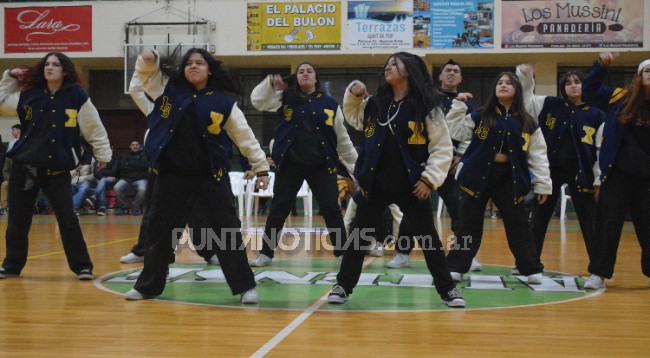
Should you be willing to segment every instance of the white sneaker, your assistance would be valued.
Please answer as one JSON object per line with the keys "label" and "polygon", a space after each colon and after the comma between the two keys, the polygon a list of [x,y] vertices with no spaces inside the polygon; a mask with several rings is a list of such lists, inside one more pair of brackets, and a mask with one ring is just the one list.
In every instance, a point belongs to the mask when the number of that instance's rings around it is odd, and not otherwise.
{"label": "white sneaker", "polygon": [[258,293],[255,288],[253,288],[241,294],[241,300],[240,298],[241,303],[246,304],[257,304],[259,301],[259,297]]}
{"label": "white sneaker", "polygon": [[215,254],[206,262],[210,265],[220,265],[218,258],[216,254]]}
{"label": "white sneaker", "polygon": [[528,284],[542,284],[543,280],[543,274],[541,273],[537,273],[535,274],[529,275],[527,279]]}
{"label": "white sneaker", "polygon": [[369,253],[369,256],[374,257],[383,257],[384,255],[384,249],[382,244],[376,243],[372,249]]}
{"label": "white sneaker", "polygon": [[134,289],[132,289],[127,292],[126,292],[124,296],[126,300],[141,300],[153,298],[153,296],[147,296],[142,294],[138,291]]}
{"label": "white sneaker", "polygon": [[596,290],[597,289],[604,288],[605,286],[604,279],[597,275],[593,274],[585,281],[584,288],[587,289],[592,289]]}
{"label": "white sneaker", "polygon": [[514,267],[511,271],[511,275],[520,275],[520,273],[517,267]]}
{"label": "white sneaker", "polygon": [[260,267],[271,266],[272,262],[272,258],[269,257],[264,254],[259,254],[254,260],[250,261],[250,266],[255,267]]}
{"label": "white sneaker", "polygon": [[455,282],[461,282],[464,275],[458,272],[450,272],[452,279]]}
{"label": "white sneaker", "polygon": [[474,258],[472,261],[469,271],[472,272],[482,271],[482,266],[478,260]]}
{"label": "white sneaker", "polygon": [[144,256],[138,256],[131,252],[130,253],[126,255],[121,257],[120,260],[121,263],[140,263],[144,262]]}
{"label": "white sneaker", "polygon": [[340,304],[345,303],[348,299],[348,297],[345,291],[342,286],[338,285],[335,285],[332,290],[328,295],[328,303],[336,304]]}
{"label": "white sneaker", "polygon": [[410,257],[408,254],[398,253],[396,253],[393,259],[388,262],[385,266],[388,268],[398,268],[409,267],[411,266]]}

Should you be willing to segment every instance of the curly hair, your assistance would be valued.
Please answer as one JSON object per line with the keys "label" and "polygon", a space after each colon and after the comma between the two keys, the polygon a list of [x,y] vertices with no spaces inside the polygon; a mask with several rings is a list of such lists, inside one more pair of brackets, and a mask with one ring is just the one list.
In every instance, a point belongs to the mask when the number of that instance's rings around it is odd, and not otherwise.
{"label": "curly hair", "polygon": [[35,66],[28,70],[18,84],[24,89],[39,88],[45,88],[47,85],[47,81],[45,78],[45,64],[50,56],[56,56],[60,63],[63,71],[63,85],[65,86],[73,84],[77,84],[81,85],[82,81],[71,59],[65,54],[57,52],[50,52],[43,57]]}

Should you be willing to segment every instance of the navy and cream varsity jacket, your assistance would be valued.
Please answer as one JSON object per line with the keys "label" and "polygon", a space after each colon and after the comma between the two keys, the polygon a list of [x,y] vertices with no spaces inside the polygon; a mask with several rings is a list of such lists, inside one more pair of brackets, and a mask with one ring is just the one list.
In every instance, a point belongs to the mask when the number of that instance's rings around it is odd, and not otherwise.
{"label": "navy and cream varsity jacket", "polygon": [[599,177],[598,154],[599,141],[606,115],[603,111],[586,103],[576,106],[561,97],[534,95],[535,82],[533,78],[520,69],[521,64],[517,69],[516,73],[522,84],[526,109],[537,121],[544,135],[548,150],[547,154],[551,168],[557,163],[558,153],[566,135],[570,135],[575,146],[574,149],[577,155],[578,160],[576,164],[578,171],[576,182],[579,191],[594,191],[594,180]]}
{"label": "navy and cream varsity jacket", "polygon": [[[409,184],[414,185],[421,180],[433,190],[442,185],[447,175],[453,155],[451,138],[444,119],[444,114],[440,108],[434,108],[424,121],[426,128],[418,128],[412,116],[412,110],[406,105],[402,106],[390,124],[409,178]],[[358,81],[353,81],[346,89],[344,99],[344,113],[349,125],[363,132],[362,148],[355,169],[355,176],[365,195],[369,195],[374,181],[374,171],[381,155],[381,148],[387,135],[391,135],[391,129],[378,123],[379,115],[375,100],[372,96],[367,98],[357,97],[350,92],[350,88],[356,84],[366,86]],[[382,122],[386,122],[386,117],[381,117]]]}
{"label": "navy and cream varsity jacket", "polygon": [[[188,108],[192,106],[195,112],[194,118],[198,123],[210,159],[212,174],[218,182],[227,171],[229,160],[224,144],[227,140],[226,135],[236,144],[242,153],[249,161],[255,174],[262,174],[268,172],[269,168],[265,155],[248,124],[242,112],[238,107],[235,101],[221,92],[206,88],[198,92],[183,85],[178,86],[170,83],[161,73],[159,67],[160,57],[156,54],[157,63],[149,65],[139,56],[130,89],[134,98],[143,97],[143,92],[155,99],[152,110],[148,117],[148,132],[145,142],[145,152],[149,160],[151,168],[156,169],[161,152],[170,141],[179,123],[183,119]],[[143,101],[143,105],[137,104],[143,111],[152,108]]]}
{"label": "navy and cream varsity jacket", "polygon": [[546,144],[541,129],[537,128],[533,134],[522,133],[522,124],[520,120],[500,106],[497,110],[498,114],[496,127],[488,128],[481,124],[481,110],[475,111],[468,115],[465,114],[467,108],[464,102],[455,99],[446,118],[452,138],[456,140],[472,140],[463,157],[457,171],[457,180],[462,189],[473,197],[479,197],[487,185],[494,159],[500,148],[502,141],[506,142],[512,170],[513,200],[515,204],[519,203],[530,190],[532,172],[535,194],[552,194],[552,189]]}
{"label": "navy and cream varsity jacket", "polygon": [[303,99],[299,99],[291,103],[282,100],[282,91],[276,91],[273,85],[273,75],[268,75],[263,81],[254,88],[251,94],[251,101],[254,108],[261,111],[277,111],[279,117],[275,127],[272,157],[276,165],[280,168],[302,125],[304,120],[313,120],[315,124],[315,129],[325,156],[327,168],[330,173],[335,173],[339,154],[348,163],[355,163],[358,155],[343,124],[343,114],[337,102],[327,94],[318,91]]}
{"label": "navy and cream varsity jacket", "polygon": [[6,156],[11,157],[25,146],[29,146],[34,128],[47,117],[51,126],[48,133],[51,137],[46,156],[49,162],[43,167],[56,171],[69,171],[75,169],[79,163],[81,153],[80,140],[80,135],[91,145],[95,157],[102,162],[107,162],[111,160],[112,153],[106,131],[99,117],[97,110],[91,102],[88,96],[79,85],[64,86],[53,94],[44,88],[33,88],[20,92],[16,80],[6,70],[0,82],[0,114],[8,116],[19,116],[23,133]]}

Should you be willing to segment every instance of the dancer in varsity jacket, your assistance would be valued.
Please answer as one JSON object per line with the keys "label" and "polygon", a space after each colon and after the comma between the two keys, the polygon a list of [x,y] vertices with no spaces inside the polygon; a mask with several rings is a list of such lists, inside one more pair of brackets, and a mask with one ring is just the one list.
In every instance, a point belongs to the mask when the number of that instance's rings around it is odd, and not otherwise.
{"label": "dancer in varsity jacket", "polygon": [[552,190],[546,147],[542,133],[532,116],[525,110],[521,83],[513,72],[503,72],[498,76],[492,93],[485,107],[466,116],[466,105],[461,101],[455,99],[447,116],[447,120],[452,138],[462,141],[472,139],[457,169],[457,180],[465,194],[461,203],[459,229],[455,234],[457,242],[447,256],[448,265],[455,281],[462,281],[462,274],[467,273],[480,246],[483,233],[484,210],[490,196],[501,212],[509,245],[521,274],[528,276],[529,284],[541,284],[543,268],[535,247],[533,235],[527,222],[523,200],[530,189],[532,172],[535,190],[542,205]]}
{"label": "dancer in varsity jacket", "polygon": [[578,71],[568,71],[560,77],[560,97],[535,95],[534,65],[522,64],[517,67],[516,74],[522,83],[527,111],[537,120],[545,138],[553,188],[553,192],[544,204],[540,205],[533,220],[532,228],[535,238],[535,243],[538,254],[541,255],[548,226],[564,183],[568,184],[569,190],[575,209],[587,251],[591,261],[594,257],[593,242],[593,221],[596,207],[594,181],[600,174],[597,162],[597,132],[602,129],[605,117],[605,113],[599,109],[584,102],[582,94],[582,85],[586,77],[585,73]]}
{"label": "dancer in varsity jacket", "polygon": [[228,156],[223,146],[222,136],[228,135],[251,162],[253,171],[258,175],[258,187],[265,187],[268,183],[268,166],[265,155],[237,104],[227,93],[240,93],[240,88],[225,70],[220,62],[204,49],[195,48],[187,51],[180,63],[178,71],[170,78],[165,78],[160,70],[158,53],[146,49],[137,60],[134,76],[141,76],[145,91],[156,102],[148,118],[148,132],[145,142],[145,150],[152,169],[157,175],[155,184],[152,189],[149,211],[150,222],[146,231],[144,268],[133,288],[124,297],[130,301],[156,297],[161,294],[165,286],[168,264],[173,254],[173,235],[179,235],[194,212],[212,213],[198,221],[205,224],[221,240],[210,243],[219,247],[216,252],[222,269],[233,295],[240,294],[242,303],[257,303],[259,299],[253,274],[249,266],[240,230],[242,225],[237,216],[227,170]]}
{"label": "dancer in varsity jacket", "polygon": [[[599,89],[588,93],[589,97],[606,99],[609,95],[609,107],[603,133],[603,138],[599,158],[601,173],[601,185],[598,197],[595,222],[595,245],[599,251],[594,262],[590,262],[590,277],[583,286],[588,289],[598,289],[606,286],[604,280],[613,277],[619,243],[626,213],[630,214],[641,249],[641,267],[644,275],[650,278],[650,60],[645,60],[639,64],[637,72],[627,90],[613,89],[602,83],[606,69],[613,61],[616,56],[610,53],[602,53],[590,73],[590,83],[586,81],[584,89]],[[625,93],[620,99],[617,94]]]}
{"label": "dancer in varsity jacket", "polygon": [[[364,98],[367,92],[364,83],[353,81],[346,90],[344,100],[344,110],[346,119],[351,126],[363,132],[362,151],[355,167],[355,174],[362,192],[357,201],[357,209],[354,226],[362,229],[374,227],[377,219],[389,204],[397,204],[409,221],[411,228],[421,247],[429,270],[435,282],[435,288],[445,304],[451,307],[465,307],[465,302],[461,292],[457,289],[446,266],[444,251],[434,224],[430,193],[444,183],[453,156],[451,139],[444,120],[439,93],[434,86],[428,73],[424,62],[419,56],[404,52],[397,52],[389,58],[379,79],[380,83],[375,95]],[[329,303],[338,304],[345,303],[360,279],[365,250],[372,242],[364,235],[351,235],[335,285],[328,297]]]}
{"label": "dancer in varsity jacket", "polygon": [[43,190],[54,210],[69,267],[82,280],[93,280],[93,267],[81,230],[78,219],[73,210],[70,170],[75,169],[79,163],[81,154],[81,136],[92,146],[93,152],[102,167],[111,160],[112,153],[107,135],[96,109],[80,85],[80,78],[71,59],[62,53],[49,53],[39,61],[35,67],[29,70],[19,68],[5,71],[0,84],[0,115],[19,116],[23,133],[7,155],[13,162],[8,198],[11,204],[6,234],[6,257],[0,269],[0,278],[19,276],[28,258],[28,234],[32,222],[33,210],[39,190]]}
{"label": "dancer in varsity jacket", "polygon": [[275,128],[273,149],[271,155],[278,168],[275,179],[274,194],[264,231],[263,246],[258,256],[249,264],[256,267],[271,265],[275,250],[285,222],[295,202],[297,193],[305,179],[319,205],[319,210],[326,223],[334,250],[334,254],[339,260],[343,252],[341,248],[347,237],[338,200],[337,169],[339,154],[346,163],[355,163],[357,158],[356,152],[343,123],[343,114],[337,102],[327,94],[321,90],[316,70],[310,63],[302,63],[297,68],[297,72],[285,80],[278,74],[268,76],[251,92],[251,100],[254,107],[261,111],[277,112],[279,116]]}

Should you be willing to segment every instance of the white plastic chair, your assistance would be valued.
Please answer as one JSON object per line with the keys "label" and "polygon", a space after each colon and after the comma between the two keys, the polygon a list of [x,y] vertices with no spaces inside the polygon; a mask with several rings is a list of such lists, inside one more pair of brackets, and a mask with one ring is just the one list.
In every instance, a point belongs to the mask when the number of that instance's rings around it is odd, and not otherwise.
{"label": "white plastic chair", "polygon": [[265,189],[261,189],[255,192],[255,187],[256,179],[250,180],[247,186],[246,205],[246,216],[250,216],[254,213],[257,213],[259,205],[259,197],[273,198],[273,190],[275,178],[275,172],[269,172],[269,186]]}
{"label": "white plastic chair", "polygon": [[302,185],[296,196],[298,198],[303,198],[304,215],[312,218],[313,210],[313,199],[312,192],[305,179]]}
{"label": "white plastic chair", "polygon": [[561,200],[560,207],[560,220],[566,220],[566,207],[567,201],[571,199],[571,196],[567,194],[567,190],[568,184],[563,184],[560,189],[561,193],[560,200]]}
{"label": "white plastic chair", "polygon": [[244,173],[242,172],[234,171],[229,173],[231,188],[233,194],[238,200],[238,212],[239,216],[243,216],[245,211],[246,188],[247,184],[247,180],[244,180],[243,177]]}

